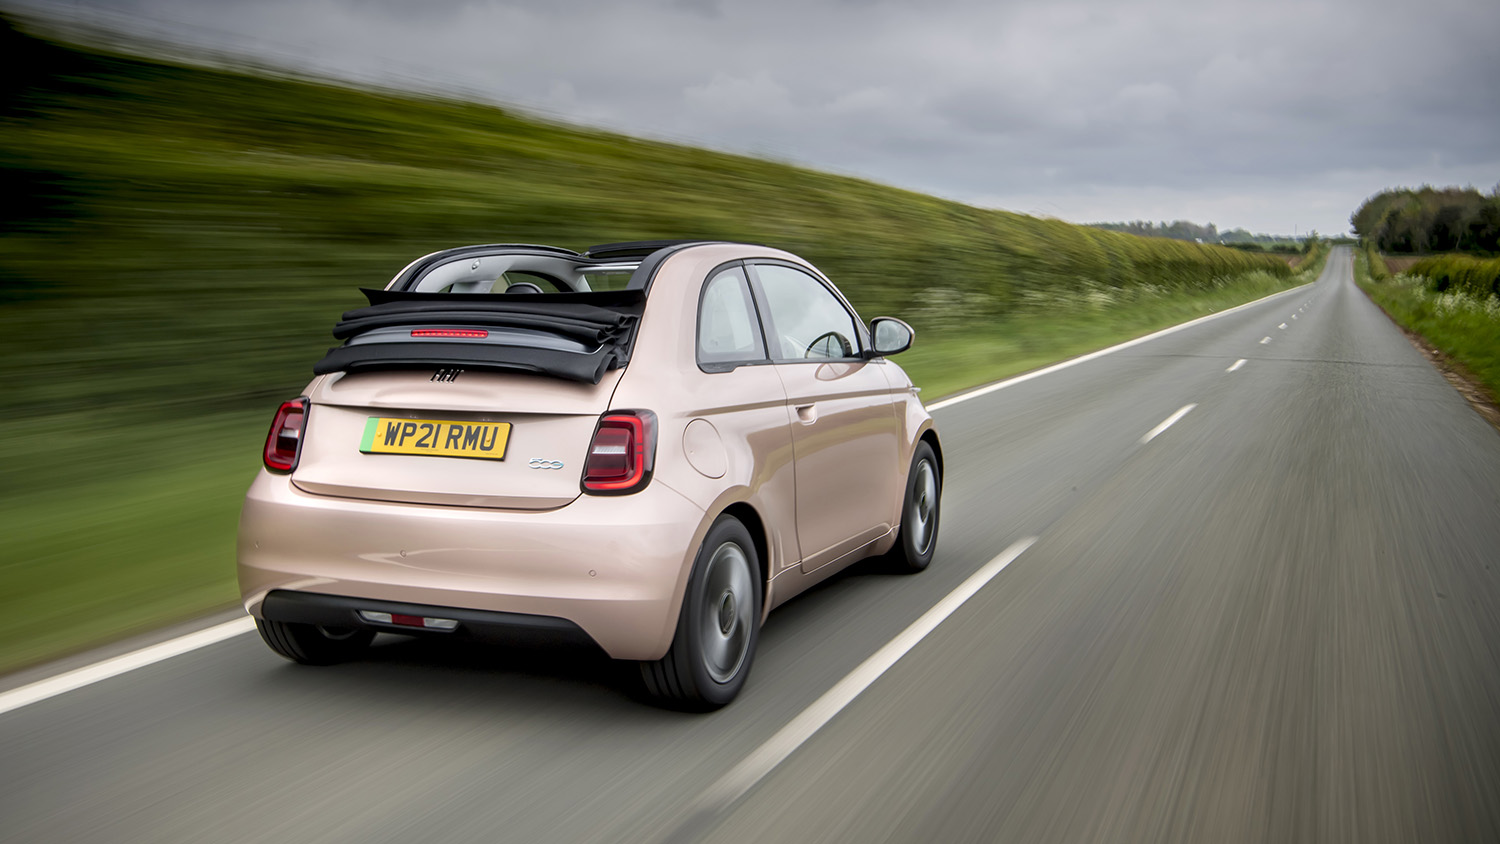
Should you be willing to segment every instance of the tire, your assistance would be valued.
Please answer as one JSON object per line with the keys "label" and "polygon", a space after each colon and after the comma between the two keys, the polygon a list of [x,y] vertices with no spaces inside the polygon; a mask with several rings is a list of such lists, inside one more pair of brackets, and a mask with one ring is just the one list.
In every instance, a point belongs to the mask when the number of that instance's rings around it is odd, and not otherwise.
{"label": "tire", "polygon": [[648,696],[661,706],[690,711],[710,711],[728,704],[739,693],[749,672],[758,639],[763,589],[757,552],[748,530],[736,519],[725,514],[712,524],[696,557],[686,589],[672,645],[660,660],[640,663],[641,676]]}
{"label": "tire", "polygon": [[329,628],[318,625],[281,622],[256,618],[255,623],[265,643],[280,656],[300,664],[315,665],[330,665],[356,658],[364,652],[374,637],[374,631],[352,628]]}
{"label": "tire", "polygon": [[935,552],[940,514],[941,475],[934,451],[928,443],[924,441],[917,444],[908,475],[903,503],[900,526],[896,546],[887,554],[887,562],[893,570],[902,573],[917,573],[927,568]]}

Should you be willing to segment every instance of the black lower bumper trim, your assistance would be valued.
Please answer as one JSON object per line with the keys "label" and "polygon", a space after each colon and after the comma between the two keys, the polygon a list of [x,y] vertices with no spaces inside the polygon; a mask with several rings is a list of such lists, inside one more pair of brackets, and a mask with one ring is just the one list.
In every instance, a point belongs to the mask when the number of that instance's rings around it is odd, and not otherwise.
{"label": "black lower bumper trim", "polygon": [[[436,635],[489,643],[524,646],[559,645],[599,646],[577,624],[565,619],[538,615],[447,607],[330,595],[297,591],[275,590],[266,595],[261,607],[261,614],[265,619],[289,623],[315,624],[327,627],[357,628],[411,635]],[[360,615],[360,611],[456,620],[459,624],[453,629],[428,628],[370,621]]]}

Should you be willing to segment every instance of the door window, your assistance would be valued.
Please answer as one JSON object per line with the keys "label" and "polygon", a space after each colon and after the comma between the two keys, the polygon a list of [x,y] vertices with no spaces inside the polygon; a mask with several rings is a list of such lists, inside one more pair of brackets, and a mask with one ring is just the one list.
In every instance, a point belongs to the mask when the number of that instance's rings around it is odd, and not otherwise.
{"label": "door window", "polygon": [[838,359],[858,357],[860,349],[858,323],[838,297],[819,280],[808,273],[782,265],[765,264],[754,267],[767,307],[771,350],[774,358],[781,361]]}

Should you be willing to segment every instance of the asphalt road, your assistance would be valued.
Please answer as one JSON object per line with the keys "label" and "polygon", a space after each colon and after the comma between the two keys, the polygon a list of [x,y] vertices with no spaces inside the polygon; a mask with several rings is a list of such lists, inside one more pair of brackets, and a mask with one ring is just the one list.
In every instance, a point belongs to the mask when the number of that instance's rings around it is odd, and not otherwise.
{"label": "asphalt road", "polygon": [[[510,654],[397,641],[361,663],[317,670],[284,663],[248,634],[0,716],[0,840],[35,842],[849,841],[853,842],[1500,841],[1500,438],[1351,283],[1349,253],[1337,250],[1317,284],[1109,355],[936,411],[949,459],[939,553],[930,571],[910,578],[861,572],[838,578],[771,615],[749,685],[734,706],[704,717],[662,712],[628,698],[604,661],[571,653]],[[995,555],[1025,536],[1039,539],[736,803],[703,811],[706,789]],[[1147,442],[1146,435],[1187,405],[1195,406]]]}

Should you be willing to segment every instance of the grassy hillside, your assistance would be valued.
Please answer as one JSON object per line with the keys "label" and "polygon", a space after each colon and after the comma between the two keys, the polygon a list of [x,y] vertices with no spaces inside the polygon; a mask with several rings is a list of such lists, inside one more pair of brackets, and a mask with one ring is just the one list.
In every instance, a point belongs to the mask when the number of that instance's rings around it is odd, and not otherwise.
{"label": "grassy hillside", "polygon": [[83,49],[29,36],[0,20],[0,47],[15,69],[0,81],[0,371],[7,388],[0,435],[7,454],[0,476],[0,669],[233,600],[232,555],[237,502],[253,471],[271,407],[303,386],[340,310],[360,304],[357,286],[380,286],[412,258],[436,249],[472,242],[539,242],[578,248],[601,242],[666,237],[724,238],[766,242],[804,254],[837,280],[866,317],[886,313],[906,317],[923,335],[904,362],[931,396],[1079,352],[1294,283],[1286,260],[1232,250],[1121,234],[971,207],[887,187],[768,162],[541,122],[490,106],[361,90]]}

